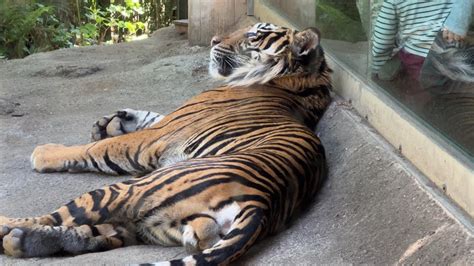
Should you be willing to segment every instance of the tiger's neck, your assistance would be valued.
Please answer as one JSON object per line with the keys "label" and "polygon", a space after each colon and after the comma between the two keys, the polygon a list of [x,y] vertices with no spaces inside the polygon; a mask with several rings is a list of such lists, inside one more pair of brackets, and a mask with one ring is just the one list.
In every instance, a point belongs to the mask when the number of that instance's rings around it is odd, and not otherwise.
{"label": "tiger's neck", "polygon": [[278,87],[291,94],[295,100],[296,100],[301,104],[301,108],[299,116],[303,118],[303,122],[310,128],[314,128],[324,113],[331,101],[330,90],[331,90],[330,69],[317,74],[308,74],[282,77],[271,81],[271,85]]}

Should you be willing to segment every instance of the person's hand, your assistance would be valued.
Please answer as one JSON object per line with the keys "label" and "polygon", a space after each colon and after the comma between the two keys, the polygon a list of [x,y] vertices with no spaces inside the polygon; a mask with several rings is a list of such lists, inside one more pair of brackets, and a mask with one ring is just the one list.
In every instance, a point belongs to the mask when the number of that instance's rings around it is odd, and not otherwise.
{"label": "person's hand", "polygon": [[443,38],[449,42],[450,43],[454,41],[459,42],[465,41],[464,40],[465,36],[459,35],[450,31],[446,28],[445,28],[442,30],[443,34]]}

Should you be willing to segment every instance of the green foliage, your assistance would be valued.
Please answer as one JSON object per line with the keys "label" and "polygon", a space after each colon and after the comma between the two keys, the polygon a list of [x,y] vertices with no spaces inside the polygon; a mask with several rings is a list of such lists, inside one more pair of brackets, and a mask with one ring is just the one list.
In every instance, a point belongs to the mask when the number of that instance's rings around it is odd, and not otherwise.
{"label": "green foliage", "polygon": [[139,2],[128,0],[122,5],[111,4],[107,7],[103,8],[98,8],[96,4],[86,8],[87,10],[86,16],[89,22],[83,25],[87,27],[86,32],[89,33],[93,26],[96,32],[95,37],[98,42],[101,43],[105,41],[105,37],[108,31],[111,31],[117,34],[117,41],[120,42],[125,40],[124,38],[130,38],[137,35],[138,30],[144,31],[146,25],[141,21],[139,19],[144,12]]}
{"label": "green foliage", "polygon": [[174,17],[173,11],[176,5],[176,0],[112,0],[106,5],[100,3],[100,1],[92,0],[83,0],[83,4],[79,8],[78,16],[81,16],[80,22],[73,31],[77,36],[77,44],[83,45],[98,44],[106,42],[119,42],[128,41],[140,35],[149,33],[159,28],[170,25]]}
{"label": "green foliage", "polygon": [[0,57],[15,58],[20,58],[39,51],[46,51],[76,45],[91,45],[105,43],[113,43],[131,40],[138,36],[150,33],[159,28],[170,25],[175,17],[176,0],[19,0],[0,0]]}
{"label": "green foliage", "polygon": [[153,31],[159,28],[170,25],[175,17],[174,13],[176,6],[176,1],[170,0],[153,0],[149,1],[144,1],[143,5],[145,12],[144,16],[151,17],[148,24],[149,30]]}
{"label": "green foliage", "polygon": [[14,5],[3,5],[0,9],[0,56],[10,58],[20,58],[36,52],[47,51],[64,47],[69,47],[73,44],[70,42],[71,34],[65,26],[56,17],[54,11],[54,7],[50,6],[45,6],[38,3],[30,3],[32,4]]}

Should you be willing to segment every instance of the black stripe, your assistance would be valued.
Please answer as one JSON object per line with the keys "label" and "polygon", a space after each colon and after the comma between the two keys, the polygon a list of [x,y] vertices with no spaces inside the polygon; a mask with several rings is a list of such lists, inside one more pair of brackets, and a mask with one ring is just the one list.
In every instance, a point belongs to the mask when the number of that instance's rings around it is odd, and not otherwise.
{"label": "black stripe", "polygon": [[147,121],[145,124],[138,128],[143,128],[147,127],[152,124],[154,123],[154,121],[161,115],[157,115],[159,116],[156,116]]}
{"label": "black stripe", "polygon": [[[181,260],[174,260],[170,261],[170,266],[183,266],[186,264]],[[201,264],[196,264],[199,265]],[[202,265],[204,265],[203,263]]]}
{"label": "black stripe", "polygon": [[[110,195],[110,196],[107,202],[107,203],[104,204],[104,207],[108,207],[118,196],[120,193],[115,190],[112,186],[109,187]],[[117,208],[120,208],[120,206],[117,206]]]}
{"label": "black stripe", "polygon": [[217,222],[214,217],[211,216],[207,214],[201,213],[195,213],[197,214],[193,214],[182,219],[181,220],[181,225],[185,225],[191,221],[192,221],[198,218],[208,218],[212,220],[216,223],[218,223]]}
{"label": "black stripe", "polygon": [[161,231],[166,238],[170,241],[177,245],[178,245],[182,244],[180,240],[181,239],[178,239],[173,235],[170,234],[168,230],[163,230]]}
{"label": "black stripe", "polygon": [[92,198],[93,204],[91,211],[98,211],[101,207],[101,202],[105,195],[105,191],[102,189],[97,189],[99,190],[95,190],[88,193]]}
{"label": "black stripe", "polygon": [[96,227],[97,226],[90,226],[91,232],[92,230],[93,237],[99,236],[101,235],[99,231]]}
{"label": "black stripe", "polygon": [[58,226],[62,224],[63,222],[63,221],[59,213],[57,212],[53,212],[51,215],[55,221],[54,221],[53,225],[56,226]]}
{"label": "black stripe", "polygon": [[240,234],[241,238],[227,246],[225,246],[215,249],[211,253],[205,254],[201,254],[202,257],[212,259],[212,262],[218,264],[226,261],[230,257],[235,254],[243,252],[248,246],[249,242],[254,236],[257,232],[258,228],[262,225],[263,220],[263,214],[261,209],[256,209],[256,211],[249,222],[241,229],[235,228],[224,237],[228,240],[227,235],[231,238]]}
{"label": "black stripe", "polygon": [[265,49],[265,50],[271,47],[277,40],[282,38],[286,33],[287,32],[274,32],[275,36],[269,38],[267,42],[267,43],[263,49]]}
{"label": "black stripe", "polygon": [[268,201],[263,197],[259,195],[238,195],[240,196],[229,197],[229,198],[218,203],[214,206],[212,207],[211,205],[210,209],[214,211],[217,211],[221,209],[225,206],[230,204],[234,202],[239,202],[256,201],[261,203],[267,206],[269,206]]}
{"label": "black stripe", "polygon": [[144,119],[143,120],[143,121],[147,121],[146,120],[151,113],[152,112],[147,111],[147,113]]}
{"label": "black stripe", "polygon": [[69,203],[66,206],[71,216],[75,218],[74,219],[73,222],[77,225],[92,224],[92,220],[88,217],[86,213],[85,208],[81,207],[78,207],[76,203],[73,201]]}
{"label": "black stripe", "polygon": [[289,44],[289,40],[287,40],[283,41],[275,50],[275,53],[277,53],[284,48]]}
{"label": "black stripe", "polygon": [[249,211],[248,211],[246,215],[241,219],[241,222],[243,222],[253,215],[255,214],[256,210],[251,210]]}
{"label": "black stripe", "polygon": [[129,151],[129,149],[127,149],[125,155],[126,158],[131,166],[135,169],[140,172],[145,172],[146,168],[139,163],[137,159],[139,152],[139,151],[136,152],[133,159],[131,157]]}
{"label": "black stripe", "polygon": [[273,194],[272,188],[271,184],[267,185],[271,188],[268,188],[264,186],[251,181],[239,175],[232,172],[226,172],[231,169],[238,169],[244,172],[252,177],[258,181],[261,181],[261,183],[268,184],[268,182],[264,182],[267,180],[263,180],[247,170],[229,165],[226,165],[223,169],[224,172],[219,172],[205,175],[195,179],[191,182],[195,182],[204,180],[212,178],[216,176],[220,176],[224,175],[224,176],[232,178],[233,181],[241,184],[269,194]]}
{"label": "black stripe", "polygon": [[242,215],[246,213],[249,209],[257,208],[257,206],[253,205],[248,205],[242,209],[241,210],[237,215],[236,217],[235,215],[234,221],[239,220]]}
{"label": "black stripe", "polygon": [[95,160],[91,155],[89,155],[89,159],[91,162],[93,167],[98,170],[98,171],[103,173],[104,171],[100,168],[98,164]]}
{"label": "black stripe", "polygon": [[125,175],[129,173],[126,171],[118,165],[112,161],[111,160],[108,154],[108,150],[106,150],[103,158],[106,165],[113,171],[120,175]]}
{"label": "black stripe", "polygon": [[216,185],[234,182],[233,178],[221,178],[217,179],[208,180],[192,186],[192,187],[167,198],[163,201],[157,206],[148,211],[144,216],[145,218],[151,216],[157,211],[164,208],[168,207],[178,202],[188,198],[192,196],[196,195],[209,188]]}

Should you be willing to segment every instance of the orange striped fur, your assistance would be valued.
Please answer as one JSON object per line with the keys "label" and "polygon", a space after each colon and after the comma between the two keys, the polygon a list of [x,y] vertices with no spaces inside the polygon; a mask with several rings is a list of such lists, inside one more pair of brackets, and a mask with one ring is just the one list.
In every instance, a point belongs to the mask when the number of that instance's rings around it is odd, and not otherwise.
{"label": "orange striped fur", "polygon": [[[41,172],[64,171],[92,171],[110,174],[133,174],[139,177],[86,193],[49,214],[39,217],[24,219],[0,218],[0,235],[6,255],[21,257],[45,256],[63,252],[75,254],[105,250],[138,243],[157,244],[169,246],[181,245],[195,254],[169,263],[177,265],[208,264],[227,264],[245,253],[255,241],[280,230],[302,209],[312,201],[326,176],[326,166],[324,148],[313,130],[330,102],[330,70],[326,64],[323,51],[319,44],[320,33],[313,28],[301,32],[264,23],[258,24],[225,37],[215,37],[211,54],[210,73],[223,79],[228,85],[210,90],[197,95],[173,112],[150,123],[149,113],[127,110],[132,117],[125,121],[126,113],[110,116],[98,124],[103,132],[97,135],[100,140],[85,145],[69,146],[50,144],[37,147],[31,157],[33,169]],[[109,134],[106,124],[114,119],[120,123],[130,121],[147,126],[126,127],[121,133]]]}

